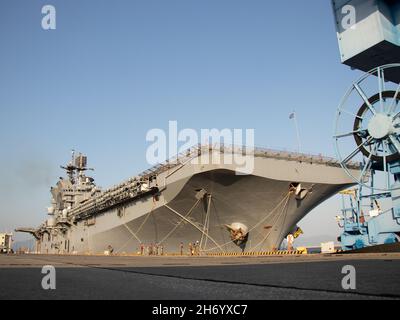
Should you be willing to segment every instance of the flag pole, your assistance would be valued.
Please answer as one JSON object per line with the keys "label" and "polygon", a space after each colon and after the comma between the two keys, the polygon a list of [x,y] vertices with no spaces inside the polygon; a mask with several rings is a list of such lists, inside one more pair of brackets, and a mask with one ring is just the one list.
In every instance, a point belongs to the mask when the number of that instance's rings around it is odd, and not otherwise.
{"label": "flag pole", "polygon": [[290,119],[294,120],[296,132],[298,145],[298,152],[301,153],[301,142],[299,128],[297,119],[297,115],[295,111],[290,115]]}

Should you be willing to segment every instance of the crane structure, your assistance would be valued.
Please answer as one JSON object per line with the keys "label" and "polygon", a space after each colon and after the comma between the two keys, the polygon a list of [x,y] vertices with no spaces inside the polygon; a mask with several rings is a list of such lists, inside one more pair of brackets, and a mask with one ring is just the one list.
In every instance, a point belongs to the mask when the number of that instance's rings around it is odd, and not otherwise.
{"label": "crane structure", "polygon": [[[342,167],[358,186],[355,190],[342,192],[343,202],[342,216],[337,217],[339,225],[344,229],[339,239],[344,250],[353,250],[373,246],[400,242],[400,2],[396,0],[331,0],[335,17],[338,41],[342,63],[365,73],[351,85],[337,109],[334,133],[334,142],[337,155]],[[360,163],[360,169],[357,175],[348,167],[351,160]]]}

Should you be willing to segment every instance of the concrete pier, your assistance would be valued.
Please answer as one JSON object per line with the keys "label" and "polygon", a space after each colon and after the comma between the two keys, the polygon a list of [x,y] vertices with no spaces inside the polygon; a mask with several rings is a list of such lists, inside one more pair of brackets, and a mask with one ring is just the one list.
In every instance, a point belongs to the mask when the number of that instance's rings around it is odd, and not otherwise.
{"label": "concrete pier", "polygon": [[[0,299],[115,299],[208,300],[231,299],[235,300],[294,299],[400,299],[400,254],[320,255],[277,257],[124,257],[26,255],[0,256]],[[43,290],[41,283],[44,276],[41,272],[44,265],[54,266],[56,271],[56,290]],[[342,272],[345,265],[355,266],[357,289],[347,291],[342,288],[342,281],[345,276]]]}

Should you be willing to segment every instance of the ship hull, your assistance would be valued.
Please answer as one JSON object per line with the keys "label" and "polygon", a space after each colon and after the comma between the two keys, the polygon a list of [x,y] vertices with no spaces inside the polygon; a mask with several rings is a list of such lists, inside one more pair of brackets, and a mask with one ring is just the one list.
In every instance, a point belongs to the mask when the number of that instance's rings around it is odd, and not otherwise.
{"label": "ship hull", "polygon": [[[256,158],[254,175],[237,175],[233,167],[220,165],[214,166],[187,165],[171,176],[158,195],[151,195],[102,212],[89,219],[72,226],[65,233],[59,232],[42,236],[37,242],[37,251],[46,254],[100,254],[110,249],[116,254],[129,254],[141,252],[143,246],[157,245],[160,253],[179,253],[183,243],[184,253],[188,253],[189,243],[198,243],[202,253],[242,252],[258,252],[278,249],[286,235],[291,232],[299,221],[321,203],[343,189],[349,187],[352,183],[339,167],[304,162]],[[248,228],[248,234],[245,241],[239,244],[233,242],[227,226],[235,223],[240,223]],[[300,185],[304,193],[299,194],[295,187]]]}

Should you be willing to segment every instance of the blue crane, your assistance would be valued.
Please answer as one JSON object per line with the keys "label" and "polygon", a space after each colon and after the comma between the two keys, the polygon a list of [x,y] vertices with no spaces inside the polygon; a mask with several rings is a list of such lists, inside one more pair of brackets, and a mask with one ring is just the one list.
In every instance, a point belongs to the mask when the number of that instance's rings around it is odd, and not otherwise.
{"label": "blue crane", "polygon": [[[342,216],[337,217],[339,224],[344,230],[339,239],[344,250],[353,250],[378,245],[400,242],[400,0],[332,0],[342,64],[366,73],[352,84],[339,105],[336,115],[334,139],[336,152],[342,167],[358,185],[356,189],[342,192],[343,197],[350,196],[350,206],[343,202]],[[360,163],[360,172],[356,177],[349,168],[349,164]]]}

